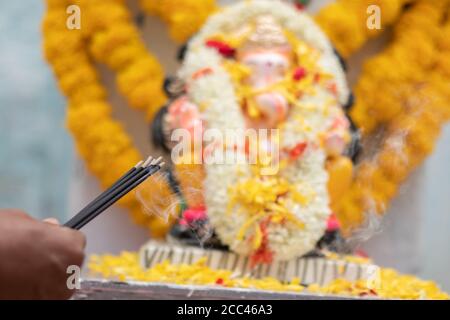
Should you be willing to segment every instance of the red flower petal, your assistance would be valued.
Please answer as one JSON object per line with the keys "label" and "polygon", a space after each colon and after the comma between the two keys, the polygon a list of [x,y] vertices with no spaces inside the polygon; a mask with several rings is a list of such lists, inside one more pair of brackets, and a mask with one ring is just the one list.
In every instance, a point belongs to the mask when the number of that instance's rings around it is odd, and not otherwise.
{"label": "red flower petal", "polygon": [[301,67],[294,69],[293,79],[296,81],[299,81],[305,77],[307,73],[305,68]]}
{"label": "red flower petal", "polygon": [[216,49],[221,55],[225,57],[230,58],[235,56],[236,51],[234,48],[227,44],[223,42],[216,40],[209,40],[207,41],[206,42],[206,46]]}

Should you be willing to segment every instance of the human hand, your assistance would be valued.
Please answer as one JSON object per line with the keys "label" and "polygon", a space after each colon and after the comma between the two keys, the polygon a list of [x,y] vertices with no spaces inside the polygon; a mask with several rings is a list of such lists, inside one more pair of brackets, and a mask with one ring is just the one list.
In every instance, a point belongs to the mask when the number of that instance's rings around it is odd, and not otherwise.
{"label": "human hand", "polygon": [[23,212],[15,210],[0,210],[0,299],[69,299],[74,292],[67,287],[67,268],[71,265],[81,266],[84,260],[85,236],[80,232],[59,226],[56,220],[50,219],[43,221],[36,220]]}

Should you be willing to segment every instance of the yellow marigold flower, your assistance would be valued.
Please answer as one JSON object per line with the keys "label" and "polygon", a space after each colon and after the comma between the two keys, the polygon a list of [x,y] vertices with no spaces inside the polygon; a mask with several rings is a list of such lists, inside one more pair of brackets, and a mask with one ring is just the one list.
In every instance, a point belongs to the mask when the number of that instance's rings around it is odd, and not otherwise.
{"label": "yellow marigold flower", "polygon": [[339,203],[339,206],[336,211],[336,215],[340,222],[342,226],[342,230],[344,235],[348,236],[352,228],[359,226],[364,220],[364,211],[362,206],[355,200],[354,193],[354,188],[350,189]]}
{"label": "yellow marigold flower", "polygon": [[111,107],[106,103],[101,101],[97,101],[99,102],[88,103],[77,105],[69,106],[67,120],[71,130],[76,132],[83,131],[88,127],[106,118],[110,115],[111,111]]}
{"label": "yellow marigold flower", "polygon": [[405,162],[407,156],[402,149],[400,150],[395,150],[388,148],[384,148],[378,155],[377,162],[380,168],[389,179],[394,182],[398,184],[404,181],[408,174],[407,166]]}
{"label": "yellow marigold flower", "polygon": [[[92,34],[108,27],[117,23],[122,23],[131,20],[131,15],[122,1],[117,1],[103,0],[98,2],[90,0],[81,0],[80,5],[84,14],[83,25],[82,31],[84,29],[86,34]],[[106,11],[109,14],[105,14]]]}
{"label": "yellow marigold flower", "polygon": [[136,57],[144,56],[147,50],[143,44],[138,42],[136,43],[129,43],[125,46],[118,47],[108,55],[104,59],[105,63],[111,67],[111,68],[120,72],[127,67],[133,62]]}
{"label": "yellow marigold flower", "polygon": [[[158,82],[153,81],[157,79],[148,79],[150,80],[141,83],[136,87],[132,91],[129,95],[129,101],[132,106],[136,108],[142,109],[146,109],[151,116],[165,103],[166,99],[163,93],[161,88],[161,84],[162,80]],[[153,95],[149,95],[149,91],[153,93]]]}
{"label": "yellow marigold flower", "polygon": [[56,9],[49,10],[45,16],[44,17],[42,23],[42,32],[47,33],[57,29],[62,29],[66,27],[67,19],[65,15],[65,8],[63,5],[63,7]]}
{"label": "yellow marigold flower", "polygon": [[65,8],[64,9],[67,7],[67,1],[65,0],[45,0],[46,5],[48,10],[55,9]]}
{"label": "yellow marigold flower", "polygon": [[352,12],[350,14],[346,7],[340,2],[335,2],[321,10],[316,17],[316,20],[330,38],[338,50],[343,56],[347,57],[352,53],[363,45],[365,41],[365,25],[363,29],[357,15]]}
{"label": "yellow marigold flower", "polygon": [[59,56],[52,61],[53,65],[53,69],[57,77],[62,77],[64,74],[72,72],[80,66],[88,65],[92,67],[87,56],[84,52],[74,52],[73,54],[67,55]]}
{"label": "yellow marigold flower", "polygon": [[97,74],[94,69],[92,69],[90,65],[81,65],[70,73],[66,73],[61,76],[59,84],[62,91],[68,96],[72,95],[71,94],[76,88],[81,87],[87,86],[98,83]]}
{"label": "yellow marigold flower", "polygon": [[205,0],[201,1],[195,0],[186,0],[182,1],[174,0],[161,0],[159,1],[145,0],[140,1],[142,9],[148,13],[160,16],[168,25],[170,32],[170,34],[174,40],[181,42],[185,41],[197,31],[198,31],[205,21],[217,8],[216,1],[214,0]]}
{"label": "yellow marigold flower", "polygon": [[80,104],[88,102],[104,100],[106,96],[105,88],[98,83],[94,83],[83,87],[78,87],[71,92],[71,94],[68,98],[70,104]]}
{"label": "yellow marigold flower", "polygon": [[50,61],[52,61],[63,55],[67,52],[72,51],[76,52],[77,51],[83,50],[84,46],[83,41],[81,34],[75,31],[71,32],[66,31],[53,32],[49,34],[46,38],[44,42],[44,51],[46,58]]}
{"label": "yellow marigold flower", "polygon": [[135,60],[128,68],[124,70],[119,74],[117,79],[118,85],[122,93],[127,96],[141,83],[147,81],[152,81],[152,77],[157,77],[158,82],[162,82],[162,70],[160,65],[156,61],[153,57],[144,57],[146,58]]}
{"label": "yellow marigold flower", "polygon": [[92,37],[91,50],[94,56],[100,61],[105,61],[111,54],[115,50],[123,46],[127,46],[135,42],[139,42],[135,40],[139,37],[138,30],[133,26],[128,23],[121,23],[119,24],[115,23],[109,28],[104,31],[98,32]]}
{"label": "yellow marigold flower", "polygon": [[171,224],[158,218],[153,218],[149,223],[149,228],[151,236],[155,238],[156,239],[163,239],[170,229],[171,228]]}

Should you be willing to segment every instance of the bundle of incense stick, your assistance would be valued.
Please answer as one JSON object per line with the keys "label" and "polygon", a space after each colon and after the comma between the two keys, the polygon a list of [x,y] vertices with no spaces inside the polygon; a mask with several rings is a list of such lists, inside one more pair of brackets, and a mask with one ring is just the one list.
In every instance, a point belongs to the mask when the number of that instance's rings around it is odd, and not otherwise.
{"label": "bundle of incense stick", "polygon": [[161,157],[157,159],[150,157],[146,161],[142,161],[137,164],[126,173],[116,182],[109,188],[90,203],[64,225],[67,227],[78,230],[80,229],[99,215],[143,182],[149,177],[161,169],[164,164]]}

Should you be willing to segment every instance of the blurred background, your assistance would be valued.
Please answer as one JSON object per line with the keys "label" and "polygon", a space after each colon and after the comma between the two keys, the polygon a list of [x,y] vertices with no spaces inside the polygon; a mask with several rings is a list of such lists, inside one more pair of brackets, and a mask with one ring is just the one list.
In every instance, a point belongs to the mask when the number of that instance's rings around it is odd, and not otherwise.
{"label": "blurred background", "polygon": [[[83,165],[74,152],[71,138],[65,128],[65,100],[59,93],[53,76],[42,55],[40,25],[45,8],[43,1],[23,0],[19,1],[0,1],[0,208],[20,208],[38,218],[55,217],[64,222],[100,191],[96,180],[87,173]],[[369,231],[362,247],[378,264],[437,281],[445,289],[450,292],[450,168],[450,127],[447,125],[434,153],[410,179],[392,205],[375,234]],[[113,208],[92,223],[84,230],[88,237],[88,253],[117,252],[124,250],[137,250],[148,238],[147,231],[134,225],[126,213],[119,208]],[[102,70],[104,81],[110,90],[115,116],[123,121],[141,149],[150,152],[148,129],[141,114],[128,109],[125,102],[114,90],[114,79],[106,70]],[[168,74],[174,73],[177,67],[175,56],[177,46],[169,40],[164,25],[155,19],[147,17],[141,27],[143,36],[151,49],[162,61]],[[349,81],[353,83],[366,56],[378,50],[383,43],[381,39],[368,46],[350,62]],[[313,0],[309,9],[313,12],[330,0]],[[135,0],[129,3],[137,16]]]}

